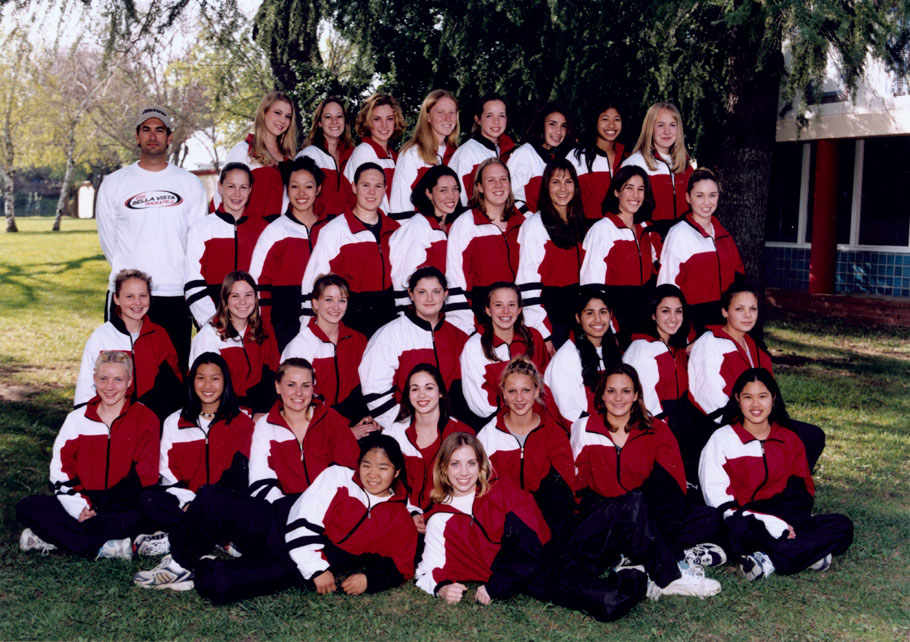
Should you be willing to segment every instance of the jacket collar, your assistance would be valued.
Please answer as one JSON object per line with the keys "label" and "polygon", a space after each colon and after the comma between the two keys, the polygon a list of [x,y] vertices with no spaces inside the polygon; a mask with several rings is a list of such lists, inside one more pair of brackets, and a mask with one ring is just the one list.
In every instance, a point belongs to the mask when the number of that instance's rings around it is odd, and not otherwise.
{"label": "jacket collar", "polygon": [[[331,341],[325,333],[319,326],[315,317],[311,317],[308,323],[308,327],[315,337],[324,343],[332,343]],[[353,331],[340,322],[339,324],[338,343],[342,340],[353,336]]]}
{"label": "jacket collar", "polygon": [[435,326],[431,326],[430,322],[419,317],[413,307],[414,306],[410,306],[405,309],[404,313],[408,320],[422,329],[431,332],[436,332],[442,329],[445,322],[444,313],[440,313],[440,317]]}
{"label": "jacket collar", "polygon": [[390,159],[396,162],[398,154],[390,146],[388,152],[385,150],[369,136],[362,138],[362,142],[368,144],[374,151],[379,159]]}
{"label": "jacket collar", "polygon": [[[92,399],[88,401],[85,407],[85,417],[93,421],[99,422],[103,422],[98,413],[98,408],[101,404],[100,396],[96,394]],[[118,416],[115,421],[127,413],[131,405],[129,394],[124,399],[124,403]]]}
{"label": "jacket collar", "polygon": [[247,221],[248,217],[244,214],[238,219],[234,219],[234,217],[224,211],[221,205],[219,205],[218,209],[215,210],[214,214],[219,218],[225,222],[232,226],[241,224]]}
{"label": "jacket collar", "polygon": [[[758,440],[755,436],[743,427],[741,422],[736,422],[730,425],[743,445]],[[780,433],[783,428],[771,421],[769,436],[763,441],[775,441],[782,442],[784,441]]]}

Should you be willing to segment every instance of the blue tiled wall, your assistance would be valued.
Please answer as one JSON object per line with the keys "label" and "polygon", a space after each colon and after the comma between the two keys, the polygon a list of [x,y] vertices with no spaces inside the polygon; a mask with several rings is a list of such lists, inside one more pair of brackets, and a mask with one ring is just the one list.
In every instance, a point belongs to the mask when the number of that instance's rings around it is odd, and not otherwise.
{"label": "blue tiled wall", "polygon": [[[838,251],[835,290],[839,293],[861,293],[905,297],[910,297],[910,254],[863,251]],[[765,282],[767,286],[796,290],[808,290],[810,249],[790,247],[765,247]]]}

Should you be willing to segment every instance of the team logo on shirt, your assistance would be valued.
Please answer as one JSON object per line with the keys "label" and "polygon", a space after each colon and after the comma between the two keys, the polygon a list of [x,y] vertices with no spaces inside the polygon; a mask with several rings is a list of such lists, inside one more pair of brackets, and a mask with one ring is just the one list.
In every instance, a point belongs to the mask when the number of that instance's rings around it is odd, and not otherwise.
{"label": "team logo on shirt", "polygon": [[142,209],[171,207],[179,205],[184,202],[180,195],[170,191],[162,190],[154,190],[140,193],[131,197],[125,202],[125,206],[130,209]]}

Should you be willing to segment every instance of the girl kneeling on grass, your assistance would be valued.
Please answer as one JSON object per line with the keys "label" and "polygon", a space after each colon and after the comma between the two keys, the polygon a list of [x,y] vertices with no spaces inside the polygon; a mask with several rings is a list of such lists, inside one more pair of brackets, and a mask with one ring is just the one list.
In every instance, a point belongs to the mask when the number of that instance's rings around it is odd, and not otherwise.
{"label": "girl kneeling on grass", "polygon": [[810,569],[822,571],[830,568],[832,556],[844,553],[853,541],[853,525],[849,518],[839,514],[812,515],[815,490],[802,441],[788,429],[790,422],[778,386],[769,372],[761,368],[752,368],[742,373],[734,384],[724,418],[724,425],[713,433],[702,453],[699,474],[702,491],[707,504],[722,510],[733,553],[740,556],[740,569],[751,581],[775,573],[787,575]]}
{"label": "girl kneeling on grass", "polygon": [[584,612],[601,621],[613,620],[625,614],[646,595],[646,574],[637,568],[625,568],[604,579],[562,561],[547,545],[551,537],[550,531],[532,496],[507,479],[491,479],[491,465],[478,439],[466,433],[455,433],[444,440],[434,464],[434,488],[432,497],[436,504],[427,516],[425,546],[416,577],[419,588],[452,604],[459,602],[468,590],[465,582],[480,582],[473,599],[484,605],[522,592],[538,599]]}
{"label": "girl kneeling on grass", "polygon": [[50,482],[55,492],[54,496],[28,496],[17,504],[17,517],[26,527],[22,532],[19,545],[21,551],[38,550],[44,553],[59,548],[86,557],[132,559],[131,538],[140,532],[141,511],[139,497],[142,489],[158,482],[158,459],[160,423],[154,413],[141,403],[130,403],[127,393],[132,383],[133,363],[129,354],[122,351],[103,351],[96,360],[94,375],[95,396],[85,405],[69,413],[55,440],[50,468]]}

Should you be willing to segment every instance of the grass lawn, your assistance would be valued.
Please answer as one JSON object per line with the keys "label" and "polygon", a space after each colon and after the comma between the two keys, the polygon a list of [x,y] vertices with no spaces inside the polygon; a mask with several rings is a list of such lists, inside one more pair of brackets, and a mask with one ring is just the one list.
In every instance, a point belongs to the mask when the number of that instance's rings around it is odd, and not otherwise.
{"label": "grass lawn", "polygon": [[522,597],[484,607],[469,602],[451,608],[410,586],[373,597],[319,596],[294,590],[225,607],[214,607],[193,593],[152,592],[132,587],[131,573],[152,566],[148,560],[94,562],[57,555],[20,554],[14,504],[27,494],[46,491],[51,444],[70,406],[83,342],[101,321],[108,266],[101,253],[93,221],[64,220],[62,233],[50,233],[50,219],[19,219],[20,233],[0,235],[0,634],[0,639],[362,639],[371,638],[435,640],[615,639],[910,640],[910,333],[904,330],[879,330],[828,321],[787,316],[771,320],[765,328],[777,375],[794,416],[824,426],[829,441],[816,471],[817,511],[846,513],[856,523],[856,543],[827,573],[810,572],[749,583],[730,567],[708,571],[723,584],[723,593],[706,601],[673,597],[642,604],[618,623],[602,624],[573,612]]}

